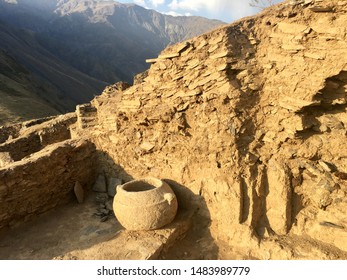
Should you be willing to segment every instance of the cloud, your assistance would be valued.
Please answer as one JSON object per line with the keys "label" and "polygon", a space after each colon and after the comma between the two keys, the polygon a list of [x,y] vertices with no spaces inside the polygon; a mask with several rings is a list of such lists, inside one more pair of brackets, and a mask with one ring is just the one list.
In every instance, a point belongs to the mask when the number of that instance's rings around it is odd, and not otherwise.
{"label": "cloud", "polygon": [[134,3],[144,7],[146,5],[145,0],[134,0]]}
{"label": "cloud", "polygon": [[192,14],[190,13],[184,13],[184,14],[173,11],[168,11],[170,12],[163,12],[163,14],[170,15],[175,17],[182,16],[192,16]]}
{"label": "cloud", "polygon": [[249,1],[230,0],[177,0],[172,0],[169,4],[170,9],[177,12],[182,13],[189,12],[206,14],[210,17],[219,18],[238,18],[252,14],[255,12],[255,9],[250,6],[248,2]]}
{"label": "cloud", "polygon": [[[207,2],[206,4],[206,1],[196,0],[173,0],[169,5],[170,8],[174,10],[185,10],[198,11],[208,4]],[[211,2],[211,1],[207,1],[208,2],[212,3]]]}
{"label": "cloud", "polygon": [[165,3],[165,0],[149,0],[150,3],[155,7],[156,7]]}
{"label": "cloud", "polygon": [[183,14],[178,13],[174,11],[170,11],[168,12],[164,12],[164,14],[169,15],[176,17],[179,16],[183,16]]}

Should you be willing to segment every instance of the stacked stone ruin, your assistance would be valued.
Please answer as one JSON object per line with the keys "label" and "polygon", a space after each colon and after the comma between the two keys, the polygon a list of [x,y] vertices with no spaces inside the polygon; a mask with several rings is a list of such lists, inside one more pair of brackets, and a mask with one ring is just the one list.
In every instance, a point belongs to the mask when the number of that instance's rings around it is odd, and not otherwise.
{"label": "stacked stone ruin", "polygon": [[[156,58],[147,59],[151,66],[149,72],[137,78],[133,86],[109,88],[89,104],[82,106],[90,112],[87,126],[80,119],[72,127],[74,140],[61,143],[83,142],[85,146],[96,145],[98,169],[108,175],[126,180],[148,176],[165,179],[186,189],[185,203],[199,209],[201,215],[211,220],[210,231],[214,239],[256,258],[278,258],[287,259],[307,257],[333,259],[338,252],[347,253],[347,220],[345,215],[347,184],[346,114],[347,94],[347,39],[346,35],[347,5],[346,1],[311,1],[293,2],[288,1],[270,9],[255,17],[250,17],[166,49]],[[16,201],[10,175],[24,160],[0,168],[2,201]],[[314,244],[327,244],[319,253],[309,252],[304,256],[289,243],[293,239],[308,240]],[[9,206],[2,203],[0,214],[2,223],[18,216],[5,213]],[[18,188],[25,189],[29,187],[22,182],[16,182]],[[39,208],[34,200],[28,207]],[[29,167],[37,162],[29,158]],[[33,174],[27,171],[26,178],[32,178]],[[20,218],[26,216],[24,208]],[[83,160],[89,157],[89,149]],[[37,186],[42,183],[39,176]],[[69,156],[72,161],[77,157]]]}

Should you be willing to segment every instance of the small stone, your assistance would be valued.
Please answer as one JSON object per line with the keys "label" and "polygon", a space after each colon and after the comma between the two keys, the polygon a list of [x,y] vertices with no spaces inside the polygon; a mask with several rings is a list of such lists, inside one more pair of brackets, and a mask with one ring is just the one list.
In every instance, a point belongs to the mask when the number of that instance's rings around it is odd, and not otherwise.
{"label": "small stone", "polygon": [[214,59],[226,57],[229,55],[229,51],[227,50],[223,51],[222,51],[211,56],[209,57],[212,59]]}
{"label": "small stone", "polygon": [[321,193],[320,195],[320,199],[318,203],[318,207],[322,209],[324,209],[328,206],[333,202],[332,198],[330,196],[328,191],[324,192],[326,193]]}
{"label": "small stone", "polygon": [[342,180],[347,180],[347,173],[341,172],[335,172],[335,176],[341,179]]}
{"label": "small stone", "polygon": [[97,211],[101,213],[103,213],[103,210],[105,210],[105,208],[97,208]]}
{"label": "small stone", "polygon": [[324,221],[319,223],[321,226],[331,227],[333,228],[344,229],[344,226],[338,225],[327,221]]}
{"label": "small stone", "polygon": [[113,211],[113,202],[114,201],[111,200],[107,201],[105,205],[106,206],[106,210],[107,208],[108,210]]}
{"label": "small stone", "polygon": [[334,11],[333,8],[328,6],[329,7],[317,6],[313,6],[315,7],[311,7],[310,10],[316,13],[332,12]]}
{"label": "small stone", "polygon": [[103,203],[105,204],[108,199],[108,194],[106,193],[98,193],[96,196],[96,202]]}
{"label": "small stone", "polygon": [[245,160],[245,162],[248,164],[255,164],[258,160],[259,158],[260,157],[250,152],[246,155]]}
{"label": "small stone", "polygon": [[187,110],[190,104],[189,102],[185,102],[187,103],[182,103],[176,106],[176,110],[179,112],[181,112]]}
{"label": "small stone", "polygon": [[324,57],[320,55],[315,53],[305,52],[304,55],[304,57],[309,58],[315,59],[318,60],[322,60],[326,59]]}
{"label": "small stone", "polygon": [[96,182],[95,182],[93,187],[93,191],[98,192],[104,193],[107,192],[106,182],[104,174],[100,174],[97,178]]}
{"label": "small stone", "polygon": [[99,212],[96,212],[92,215],[99,217],[103,216],[103,213],[102,213],[98,211]]}
{"label": "small stone", "polygon": [[100,221],[102,222],[106,222],[107,221],[109,217],[107,216],[105,216],[101,218]]}
{"label": "small stone", "polygon": [[84,199],[84,190],[80,183],[77,181],[74,186],[74,192],[77,199],[78,203],[83,203]]}
{"label": "small stone", "polygon": [[180,53],[187,49],[190,45],[190,43],[186,42],[184,42],[176,46],[175,51],[178,53]]}
{"label": "small stone", "polygon": [[100,204],[99,205],[99,209],[105,209],[106,207],[106,205],[102,203]]}
{"label": "small stone", "polygon": [[139,131],[137,132],[136,133],[136,138],[141,139],[142,137],[142,135],[140,131]]}
{"label": "small stone", "polygon": [[328,164],[323,161],[319,161],[318,163],[324,170],[328,172],[332,172],[332,170]]}
{"label": "small stone", "polygon": [[333,182],[335,181],[324,179],[326,178],[322,178],[317,184],[317,186],[326,190],[330,192],[332,192],[336,189],[337,189],[338,186]]}
{"label": "small stone", "polygon": [[155,145],[151,143],[147,142],[143,142],[140,146],[141,149],[147,152],[149,152],[154,149]]}
{"label": "small stone", "polygon": [[9,164],[14,162],[14,161],[11,156],[9,152],[0,152],[0,168],[5,166]]}
{"label": "small stone", "polygon": [[160,59],[169,59],[177,57],[181,56],[180,55],[178,52],[176,53],[162,54],[157,57]]}
{"label": "small stone", "polygon": [[108,214],[109,216],[110,210],[106,209],[105,209],[101,209],[100,211],[102,214],[107,216]]}
{"label": "small stone", "polygon": [[152,59],[147,59],[145,60],[147,64],[148,63],[154,63],[160,60],[157,58],[150,58]]}
{"label": "small stone", "polygon": [[118,178],[108,178],[108,185],[107,183],[108,187],[108,194],[110,197],[114,197],[116,193],[117,186],[121,185],[122,184],[122,180]]}

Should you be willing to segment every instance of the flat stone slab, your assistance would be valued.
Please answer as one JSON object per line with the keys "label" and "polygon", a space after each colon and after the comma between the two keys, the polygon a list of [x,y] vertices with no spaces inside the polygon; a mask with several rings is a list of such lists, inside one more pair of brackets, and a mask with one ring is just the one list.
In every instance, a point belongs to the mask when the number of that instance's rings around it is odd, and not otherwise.
{"label": "flat stone slab", "polygon": [[192,214],[187,212],[182,212],[178,214],[173,222],[167,226],[161,229],[152,231],[129,231],[124,229],[112,214],[104,223],[95,213],[99,205],[95,201],[95,195],[91,192],[82,205],[76,202],[56,208],[47,213],[40,215],[34,220],[18,226],[12,229],[2,230],[0,233],[0,259],[5,260],[25,260],[29,259],[34,260],[61,259],[68,260],[72,259],[91,260],[135,260],[158,259],[162,251],[171,246],[179,239],[183,237],[190,227],[191,224]]}

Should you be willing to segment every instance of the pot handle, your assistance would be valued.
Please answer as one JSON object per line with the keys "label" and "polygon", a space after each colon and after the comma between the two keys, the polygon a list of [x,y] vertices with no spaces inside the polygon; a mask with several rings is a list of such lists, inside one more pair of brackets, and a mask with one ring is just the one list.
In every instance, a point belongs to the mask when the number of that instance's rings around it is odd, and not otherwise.
{"label": "pot handle", "polygon": [[175,199],[175,195],[171,193],[168,193],[164,195],[164,199],[167,200],[169,205],[171,205],[172,201]]}

